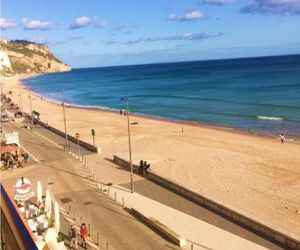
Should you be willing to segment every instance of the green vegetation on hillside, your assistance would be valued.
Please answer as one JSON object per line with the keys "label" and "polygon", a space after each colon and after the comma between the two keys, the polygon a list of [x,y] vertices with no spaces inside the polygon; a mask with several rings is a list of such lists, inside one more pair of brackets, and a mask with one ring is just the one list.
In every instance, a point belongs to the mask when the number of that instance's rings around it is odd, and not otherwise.
{"label": "green vegetation on hillside", "polygon": [[26,56],[32,56],[33,52],[34,51],[32,51],[26,47],[25,47],[22,45],[15,44],[9,43],[7,43],[7,44],[2,42],[0,43],[2,47],[10,51],[12,51],[18,53],[24,54]]}
{"label": "green vegetation on hillside", "polygon": [[7,53],[11,62],[11,68],[1,70],[0,75],[6,75],[10,74],[42,73],[59,72],[63,71],[70,70],[69,66],[66,65],[51,53],[49,49],[46,45],[29,42],[30,41],[18,40],[12,41],[0,40],[0,49]]}

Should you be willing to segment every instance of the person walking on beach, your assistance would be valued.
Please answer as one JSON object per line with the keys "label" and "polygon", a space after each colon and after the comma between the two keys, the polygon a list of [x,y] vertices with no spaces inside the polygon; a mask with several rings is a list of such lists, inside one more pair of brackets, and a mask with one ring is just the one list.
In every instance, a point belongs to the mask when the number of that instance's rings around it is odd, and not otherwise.
{"label": "person walking on beach", "polygon": [[76,237],[76,230],[74,225],[71,225],[71,227],[69,233],[71,239],[70,244],[70,248],[74,249],[78,249],[78,243]]}
{"label": "person walking on beach", "polygon": [[281,143],[284,143],[285,137],[283,133],[280,134]]}
{"label": "person walking on beach", "polygon": [[86,238],[87,240],[88,235],[88,231],[85,223],[82,223],[81,227],[80,228],[80,233],[81,241],[82,239],[81,245],[83,248],[87,249]]}

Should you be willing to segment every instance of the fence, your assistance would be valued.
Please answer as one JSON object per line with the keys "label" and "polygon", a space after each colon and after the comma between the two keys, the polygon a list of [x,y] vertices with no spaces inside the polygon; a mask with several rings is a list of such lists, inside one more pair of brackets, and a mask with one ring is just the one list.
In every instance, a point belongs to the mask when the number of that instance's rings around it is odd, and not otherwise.
{"label": "fence", "polygon": [[[283,233],[278,230],[264,224],[243,214],[218,203],[177,184],[158,175],[150,171],[145,177],[150,180],[169,190],[178,194],[183,197],[212,211],[249,230],[271,241],[288,249],[300,249],[300,241],[296,235],[291,236],[287,233]],[[129,169],[130,165],[129,162],[115,155],[113,159],[116,164]],[[133,170],[137,173],[138,165],[133,165]]]}
{"label": "fence", "polygon": [[[101,152],[100,148],[99,148],[81,140],[79,140],[79,145],[85,148],[90,151],[98,153],[102,153]],[[44,127],[48,129],[58,135],[62,137],[65,137],[65,133],[61,131],[56,128],[49,125],[46,125],[44,122],[40,121],[39,120],[39,124]],[[77,143],[77,138],[74,137],[70,135],[67,135],[67,139],[72,142],[75,143]]]}

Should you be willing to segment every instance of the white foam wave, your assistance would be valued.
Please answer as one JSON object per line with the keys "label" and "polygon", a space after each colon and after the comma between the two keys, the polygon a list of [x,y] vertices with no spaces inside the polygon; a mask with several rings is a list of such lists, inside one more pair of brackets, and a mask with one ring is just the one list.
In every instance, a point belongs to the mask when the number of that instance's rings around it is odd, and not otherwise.
{"label": "white foam wave", "polygon": [[70,103],[66,103],[64,104],[68,107],[80,108],[93,109],[105,110],[116,111],[120,111],[117,109],[111,108],[102,106],[98,106],[86,105],[81,105]]}
{"label": "white foam wave", "polygon": [[284,120],[283,119],[282,117],[273,117],[269,116],[271,117],[267,116],[257,116],[257,119],[264,120],[280,121]]}

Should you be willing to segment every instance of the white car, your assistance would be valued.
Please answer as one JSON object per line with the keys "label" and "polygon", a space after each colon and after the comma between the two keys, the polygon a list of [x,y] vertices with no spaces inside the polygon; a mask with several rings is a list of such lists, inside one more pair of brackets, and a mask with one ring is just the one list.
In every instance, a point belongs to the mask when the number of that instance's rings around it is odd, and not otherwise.
{"label": "white car", "polygon": [[1,122],[8,122],[9,121],[9,117],[5,114],[3,115],[1,115]]}

